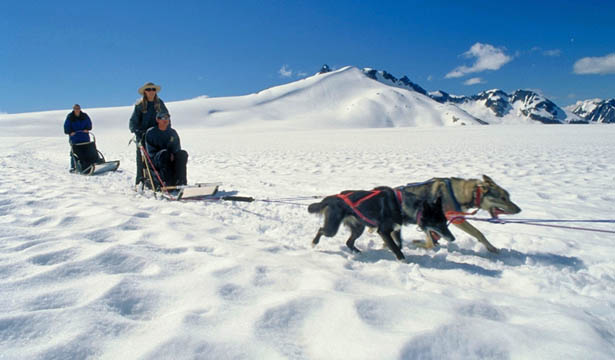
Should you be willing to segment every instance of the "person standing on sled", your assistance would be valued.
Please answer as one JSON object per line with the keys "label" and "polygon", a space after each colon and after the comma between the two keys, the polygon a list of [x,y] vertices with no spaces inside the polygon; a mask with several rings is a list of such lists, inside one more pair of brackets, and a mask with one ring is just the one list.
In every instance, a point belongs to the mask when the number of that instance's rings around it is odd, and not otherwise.
{"label": "person standing on sled", "polygon": [[177,133],[170,125],[170,115],[165,111],[156,114],[156,120],[157,126],[151,128],[146,132],[145,139],[146,150],[155,167],[158,171],[166,186],[187,185],[186,165],[188,158],[188,153],[181,149],[180,139]]}
{"label": "person standing on sled", "polygon": [[156,127],[156,113],[161,112],[169,113],[162,99],[158,98],[158,94],[161,90],[161,86],[155,84],[151,82],[148,82],[138,89],[139,94],[143,97],[135,104],[133,112],[129,122],[129,129],[135,135],[136,141],[136,161],[137,167],[135,185],[138,185],[144,181],[143,174],[143,165],[139,148],[139,144],[142,142],[147,130],[152,127]]}
{"label": "person standing on sled", "polygon": [[[73,111],[68,114],[64,123],[64,130],[65,134],[69,135],[69,140],[70,144],[77,144],[91,141],[88,133],[92,128],[92,123],[90,117],[84,112],[82,112],[79,104],[75,104],[73,107]],[[75,170],[74,158],[69,154],[71,160],[70,165],[70,172],[74,172]]]}

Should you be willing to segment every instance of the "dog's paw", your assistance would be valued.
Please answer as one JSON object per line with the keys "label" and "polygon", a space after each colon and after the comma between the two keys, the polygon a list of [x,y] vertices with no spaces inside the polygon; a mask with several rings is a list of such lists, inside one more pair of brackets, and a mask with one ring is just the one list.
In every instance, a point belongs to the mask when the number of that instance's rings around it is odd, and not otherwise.
{"label": "dog's paw", "polygon": [[492,245],[488,245],[490,246],[487,246],[487,250],[492,253],[496,253],[496,254],[500,252],[500,250]]}
{"label": "dog's paw", "polygon": [[428,244],[427,242],[420,240],[413,240],[412,243],[417,247],[427,249],[431,249],[435,246],[432,243]]}

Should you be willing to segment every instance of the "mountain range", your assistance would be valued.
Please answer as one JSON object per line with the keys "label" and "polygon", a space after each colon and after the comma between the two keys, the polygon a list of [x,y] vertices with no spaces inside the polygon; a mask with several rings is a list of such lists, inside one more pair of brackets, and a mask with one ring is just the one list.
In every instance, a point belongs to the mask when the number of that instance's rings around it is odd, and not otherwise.
{"label": "mountain range", "polygon": [[588,122],[595,123],[615,123],[615,99],[609,99],[605,100],[596,99],[580,101],[565,108],[570,111],[579,116]]}
{"label": "mountain range", "polygon": [[[398,78],[386,71],[369,68],[365,68],[361,71],[368,77],[387,85],[406,89],[430,98],[441,104],[453,105],[467,113],[481,123],[490,124],[537,123],[550,124],[615,123],[615,99],[602,100],[597,99],[581,101],[574,105],[563,108],[537,92],[529,90],[517,90],[510,94],[498,89],[487,90],[471,96],[463,96],[453,95],[441,90],[432,92],[428,92],[421,86],[413,82],[406,76]],[[318,74],[328,72],[329,67],[325,64]]]}
{"label": "mountain range", "polygon": [[[166,102],[175,123],[183,127],[239,127],[257,129],[285,128],[291,129],[420,127],[478,125],[491,124],[563,124],[586,123],[615,123],[615,99],[605,100],[596,99],[584,101],[565,108],[559,106],[539,93],[528,90],[517,90],[510,94],[498,89],[489,90],[470,96],[451,95],[443,91],[429,92],[406,76],[398,78],[383,70],[347,66],[333,71],[324,65],[318,73],[302,79],[247,95],[226,97],[211,97],[203,96],[187,100]],[[33,113],[11,114],[0,114],[0,128],[7,136],[46,136],[57,132],[70,109]],[[118,107],[85,109],[94,122],[103,121],[107,126],[126,128],[133,109],[132,105]]]}

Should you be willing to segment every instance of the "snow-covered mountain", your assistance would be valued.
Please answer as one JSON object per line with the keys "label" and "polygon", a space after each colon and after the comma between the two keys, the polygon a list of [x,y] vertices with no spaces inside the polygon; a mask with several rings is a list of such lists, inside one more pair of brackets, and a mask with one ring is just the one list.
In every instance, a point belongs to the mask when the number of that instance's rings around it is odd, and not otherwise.
{"label": "snow-covered mountain", "polygon": [[[519,123],[540,123],[549,124],[586,123],[585,117],[566,109],[563,109],[550,100],[538,93],[528,90],[518,90],[510,94],[498,89],[488,90],[472,96],[462,96],[452,95],[442,91],[428,93],[424,88],[413,82],[405,75],[399,79],[385,70],[378,70],[370,68],[361,69],[365,75],[384,84],[394,87],[410,90],[429,97],[442,104],[454,105],[475,118],[484,124]],[[319,73],[325,73],[331,70],[325,64]]]}
{"label": "snow-covered mountain", "polygon": [[[615,99],[604,101],[595,100],[578,103],[574,107],[563,109],[545,97],[533,91],[519,90],[509,94],[497,89],[485,91],[473,96],[458,96],[439,91],[429,93],[406,76],[398,78],[386,71],[369,68],[360,69],[350,66],[335,70],[324,64],[319,72],[310,77],[243,96],[211,98],[204,96],[182,101],[167,102],[175,123],[194,127],[251,126],[257,128],[356,128],[417,126],[422,127],[485,124],[522,124],[611,123],[615,122]],[[0,114],[0,126],[7,129],[9,135],[43,136],[56,131],[70,109],[35,113],[15,114]],[[119,127],[125,128],[132,111],[132,105],[122,107],[91,109],[84,109],[92,116]],[[42,118],[58,120],[41,122],[36,126],[31,125]]]}
{"label": "snow-covered mountain", "polygon": [[566,107],[567,110],[581,117],[591,123],[615,123],[615,99],[602,100],[600,99],[592,99],[590,100],[580,101],[573,105]]}
{"label": "snow-covered mountain", "polygon": [[[454,105],[439,103],[422,93],[398,86],[391,86],[372,78],[358,68],[348,66],[338,70],[319,73],[301,80],[242,96],[213,98],[203,97],[183,101],[167,102],[174,123],[195,127],[248,126],[259,128],[359,128],[419,126],[424,127],[482,124],[481,121]],[[11,135],[46,135],[57,131],[59,122],[63,122],[70,109],[50,112],[0,115],[0,127],[6,127]],[[102,119],[107,123],[126,129],[133,108],[129,105],[124,107],[93,109],[84,109],[94,121]],[[33,119],[57,118],[57,122],[43,122],[45,126],[32,126]]]}
{"label": "snow-covered mountain", "polygon": [[375,81],[357,68],[349,66],[330,72],[323,66],[320,72],[310,77],[283,85],[270,88],[257,93],[244,96],[221,98],[201,98],[183,102],[181,107],[198,107],[203,114],[200,124],[217,126],[253,122],[258,126],[275,126],[309,128],[384,127],[462,125],[481,124],[479,120],[453,105],[439,103],[421,93]]}
{"label": "snow-covered mountain", "polygon": [[427,91],[417,84],[412,82],[407,76],[403,76],[402,78],[398,79],[391,74],[383,70],[377,70],[369,68],[365,68],[361,70],[369,77],[373,79],[381,82],[391,86],[403,88],[410,90],[415,91],[421,94],[428,96]]}
{"label": "snow-covered mountain", "polygon": [[510,94],[498,89],[493,89],[471,96],[459,96],[451,95],[443,91],[437,91],[429,94],[433,99],[444,104],[453,104],[474,116],[491,124],[508,123],[530,123],[559,124],[584,122],[582,118],[577,115],[563,109],[545,97],[533,91],[527,90],[518,90]]}

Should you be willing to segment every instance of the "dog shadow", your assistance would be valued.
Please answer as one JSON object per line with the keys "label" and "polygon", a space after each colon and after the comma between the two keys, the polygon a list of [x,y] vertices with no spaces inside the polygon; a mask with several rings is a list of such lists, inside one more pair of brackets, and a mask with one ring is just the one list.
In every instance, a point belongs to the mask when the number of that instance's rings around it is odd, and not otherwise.
{"label": "dog shadow", "polygon": [[[469,256],[477,256],[488,260],[492,262],[500,262],[506,266],[515,267],[526,265],[533,265],[552,266],[560,269],[567,268],[577,271],[585,268],[583,261],[576,257],[571,257],[550,253],[524,253],[510,249],[500,249],[500,253],[484,253],[462,248],[454,244],[449,244],[445,247],[449,253],[454,252]],[[426,269],[453,270],[460,270],[471,274],[490,277],[500,277],[503,271],[497,270],[487,269],[478,265],[471,264],[452,261],[445,255],[437,255],[437,249],[435,255],[423,254],[425,255],[412,255],[404,254],[405,258],[404,263],[417,264]],[[367,249],[359,253],[353,253],[345,248],[340,248],[340,251],[330,251],[324,250],[323,253],[342,256],[359,262],[368,263],[375,263],[381,261],[397,261],[393,253],[389,250],[385,248],[379,249]]]}
{"label": "dog shadow", "polygon": [[[416,264],[427,269],[452,270],[460,270],[472,274],[491,277],[498,277],[502,275],[502,270],[494,270],[486,269],[478,265],[462,263],[451,261],[444,256],[440,255],[433,256],[427,255],[410,255],[404,254],[405,259],[400,262],[411,264]],[[375,263],[381,261],[397,261],[396,257],[392,254],[390,250],[384,248],[382,249],[371,249],[363,251],[360,253],[352,253],[348,250],[344,249],[340,249],[340,251],[323,251],[323,252],[352,258],[355,261],[366,263]]]}
{"label": "dog shadow", "polygon": [[550,253],[524,253],[511,249],[502,249],[497,253],[485,253],[461,248],[455,244],[448,244],[447,248],[449,252],[457,252],[464,255],[477,256],[495,262],[501,262],[508,266],[515,267],[525,265],[535,265],[552,266],[559,269],[568,268],[578,271],[582,269],[586,268],[582,260],[576,257],[571,257]]}

